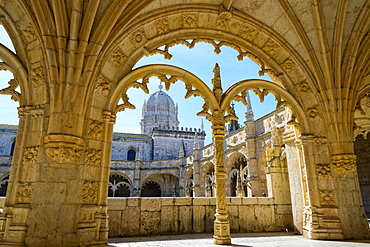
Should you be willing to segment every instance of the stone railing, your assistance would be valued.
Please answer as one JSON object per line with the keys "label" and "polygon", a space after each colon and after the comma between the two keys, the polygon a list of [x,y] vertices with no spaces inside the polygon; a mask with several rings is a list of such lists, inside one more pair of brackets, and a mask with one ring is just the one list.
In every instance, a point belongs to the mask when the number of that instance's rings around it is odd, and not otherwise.
{"label": "stone railing", "polygon": [[[215,198],[203,198],[199,197],[195,198],[171,198],[109,198],[108,203],[109,225],[109,237],[121,237],[153,235],[165,235],[191,233],[212,233],[215,210]],[[274,198],[254,198],[227,198],[227,206],[229,217],[231,232],[235,233],[277,231],[286,231],[286,229],[292,230],[293,226],[292,218],[291,205],[280,205],[274,204]],[[5,201],[4,197],[0,198],[0,204],[2,209]]]}
{"label": "stone railing", "polygon": [[[212,233],[215,210],[215,198],[170,198],[111,198],[108,200],[109,228],[109,236],[134,236],[157,235],[192,233]],[[284,231],[293,228],[291,205],[276,205],[273,198],[255,198],[227,198],[228,212],[231,232],[253,232],[276,231]]]}

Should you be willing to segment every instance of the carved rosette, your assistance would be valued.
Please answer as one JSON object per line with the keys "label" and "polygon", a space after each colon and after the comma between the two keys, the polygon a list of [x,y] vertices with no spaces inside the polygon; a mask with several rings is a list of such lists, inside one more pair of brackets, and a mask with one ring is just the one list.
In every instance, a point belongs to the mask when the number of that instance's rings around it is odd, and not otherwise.
{"label": "carved rosette", "polygon": [[97,182],[85,181],[83,185],[82,197],[82,201],[85,203],[96,203],[98,198],[98,184]]}
{"label": "carved rosette", "polygon": [[141,28],[135,31],[131,34],[131,41],[135,48],[139,47],[142,44],[147,40],[147,37],[146,37],[144,28]]}
{"label": "carved rosette", "polygon": [[183,27],[186,28],[198,27],[197,26],[198,22],[198,18],[197,15],[193,14],[182,14]]}
{"label": "carved rosette", "polygon": [[346,176],[356,171],[356,155],[352,155],[348,154],[349,155],[333,155],[332,158],[332,162],[334,169],[337,173],[341,175]]}
{"label": "carved rosette", "polygon": [[335,195],[334,195],[333,191],[329,190],[320,190],[319,193],[320,198],[320,202],[322,206],[332,206],[336,205],[335,199]]}
{"label": "carved rosette", "polygon": [[48,158],[53,162],[59,164],[75,164],[81,161],[82,156],[84,147],[84,143],[83,139],[74,136],[62,135],[52,135],[54,134],[45,136],[44,140],[45,144],[45,151]]}
{"label": "carved rosette", "polygon": [[16,195],[16,202],[19,203],[31,203],[33,190],[33,184],[30,182],[19,182]]}
{"label": "carved rosette", "polygon": [[290,72],[296,69],[297,66],[291,58],[289,56],[289,58],[282,62],[280,65],[285,71],[289,73]]}
{"label": "carved rosette", "polygon": [[23,153],[22,164],[25,165],[36,165],[37,163],[37,158],[39,147],[28,147],[26,148],[25,148]]}
{"label": "carved rosette", "polygon": [[227,11],[223,11],[225,12],[220,13],[216,23],[216,29],[224,30],[228,29],[230,20],[231,20],[232,16],[231,12]]}
{"label": "carved rosette", "polygon": [[86,151],[85,160],[85,164],[89,166],[92,166],[99,167],[101,162],[101,150],[93,149],[89,149]]}
{"label": "carved rosette", "polygon": [[318,178],[324,179],[331,178],[332,178],[331,173],[331,171],[330,164],[317,164],[316,166],[316,170]]}

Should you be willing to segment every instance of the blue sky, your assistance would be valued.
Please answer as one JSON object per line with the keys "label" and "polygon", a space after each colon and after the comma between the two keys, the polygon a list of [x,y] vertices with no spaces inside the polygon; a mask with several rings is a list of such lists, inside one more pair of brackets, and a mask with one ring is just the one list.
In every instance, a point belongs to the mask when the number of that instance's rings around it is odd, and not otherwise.
{"label": "blue sky", "polygon": [[[197,76],[201,79],[211,88],[211,80],[213,77],[213,68],[217,62],[221,69],[221,78],[224,91],[232,84],[242,80],[254,78],[270,80],[268,76],[259,77],[258,73],[259,67],[249,59],[245,57],[243,61],[238,61],[236,57],[238,54],[234,49],[223,46],[220,54],[213,53],[214,48],[211,44],[203,43],[197,43],[192,50],[183,45],[178,45],[170,48],[170,52],[173,56],[171,60],[165,60],[163,55],[158,54],[151,56],[142,58],[135,66],[135,68],[149,64],[168,64],[184,68]],[[210,123],[202,117],[195,116],[200,111],[204,101],[199,97],[192,97],[188,99],[184,99],[185,91],[183,82],[177,82],[167,92],[179,106],[179,115],[180,127],[200,128],[202,118],[207,135],[206,140],[206,144],[211,143],[211,138]],[[133,110],[128,109],[123,112],[118,113],[117,120],[114,130],[115,132],[136,133],[140,133],[140,129],[141,109],[145,99],[150,97],[139,89],[132,88],[127,92],[131,103],[135,105],[137,109]],[[0,95],[0,109],[1,123],[8,124],[18,124],[18,120],[17,111],[18,103],[11,100],[9,95]],[[265,98],[265,103],[261,104],[257,96],[250,92],[252,107],[254,111],[255,120],[275,109],[275,104],[274,97],[270,94]],[[12,74],[4,71],[0,71],[0,89],[4,88],[8,86],[7,82],[12,78]],[[235,106],[236,113],[239,118],[239,123],[243,125],[244,119],[245,106],[236,101]],[[2,26],[0,24],[0,42],[13,50],[14,50]],[[159,82],[156,78],[152,78],[149,84],[150,94],[158,91]]]}

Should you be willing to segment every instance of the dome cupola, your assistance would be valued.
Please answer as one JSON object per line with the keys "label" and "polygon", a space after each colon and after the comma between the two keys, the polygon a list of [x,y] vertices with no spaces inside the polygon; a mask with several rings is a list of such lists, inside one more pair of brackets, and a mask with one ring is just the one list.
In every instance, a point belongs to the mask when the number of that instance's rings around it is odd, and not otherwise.
{"label": "dome cupola", "polygon": [[162,87],[160,84],[159,88],[160,90],[152,94],[149,98],[144,104],[142,110],[142,118],[140,123],[141,125],[142,134],[151,134],[152,129],[156,127],[164,127],[168,129],[175,129],[179,126],[178,115],[178,107],[173,101],[171,97],[166,93],[162,91]]}

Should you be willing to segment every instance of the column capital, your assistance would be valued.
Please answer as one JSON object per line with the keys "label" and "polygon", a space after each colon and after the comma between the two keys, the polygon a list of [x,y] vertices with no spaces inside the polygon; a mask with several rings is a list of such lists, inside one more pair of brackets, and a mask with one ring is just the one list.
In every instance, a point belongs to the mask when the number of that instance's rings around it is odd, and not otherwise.
{"label": "column capital", "polygon": [[64,134],[49,134],[44,137],[45,149],[46,154],[48,158],[52,161],[56,163],[65,164],[70,164],[77,163],[81,160],[85,142],[82,138],[75,136],[68,135]]}

